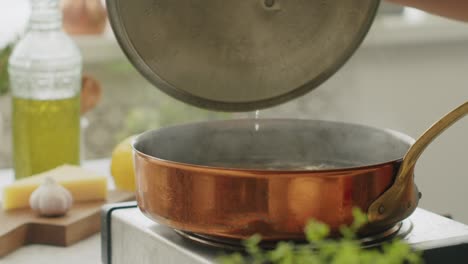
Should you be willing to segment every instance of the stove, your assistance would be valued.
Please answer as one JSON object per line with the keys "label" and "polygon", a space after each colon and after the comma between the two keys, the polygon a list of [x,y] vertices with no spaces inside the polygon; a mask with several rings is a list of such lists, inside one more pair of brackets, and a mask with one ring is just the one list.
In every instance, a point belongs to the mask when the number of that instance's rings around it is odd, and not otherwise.
{"label": "stove", "polygon": [[[222,248],[233,250],[239,249],[235,241],[223,240],[185,232],[176,231],[156,223],[144,216],[137,207],[136,202],[115,204],[104,207],[102,213],[102,260],[104,264],[119,264],[123,263],[154,264],[173,264],[177,263],[210,264],[223,252]],[[374,238],[368,238],[362,243],[368,246],[372,246],[383,239],[397,236],[403,239],[415,249],[423,250],[425,263],[468,263],[468,226],[420,208],[418,208],[409,218],[394,228]]]}

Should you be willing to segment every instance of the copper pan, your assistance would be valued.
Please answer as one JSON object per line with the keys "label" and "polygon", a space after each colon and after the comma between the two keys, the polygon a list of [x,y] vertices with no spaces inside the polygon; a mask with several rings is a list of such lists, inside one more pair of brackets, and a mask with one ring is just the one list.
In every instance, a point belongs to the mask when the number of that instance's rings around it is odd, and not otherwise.
{"label": "copper pan", "polygon": [[329,224],[334,235],[338,233],[339,227],[352,222],[352,207],[358,207],[368,214],[370,222],[362,231],[363,235],[383,231],[409,216],[417,206],[419,198],[418,191],[414,183],[413,170],[417,159],[426,146],[445,129],[468,112],[468,102],[441,119],[415,143],[410,137],[395,131],[353,124],[327,121],[284,119],[251,119],[207,122],[187,124],[146,132],[136,138],[134,145],[138,205],[142,212],[159,223],[180,230],[227,238],[244,239],[256,233],[261,234],[265,240],[302,239],[305,224],[311,217]]}

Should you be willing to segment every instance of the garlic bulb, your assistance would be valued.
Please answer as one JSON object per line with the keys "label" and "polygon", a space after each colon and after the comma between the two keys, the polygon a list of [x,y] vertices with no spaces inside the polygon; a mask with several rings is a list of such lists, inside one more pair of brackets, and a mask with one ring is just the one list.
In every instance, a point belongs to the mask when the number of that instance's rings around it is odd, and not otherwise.
{"label": "garlic bulb", "polygon": [[64,215],[71,208],[72,202],[72,197],[70,192],[66,189],[57,183],[51,177],[47,177],[43,183],[31,194],[29,201],[30,207],[41,216],[57,216]]}

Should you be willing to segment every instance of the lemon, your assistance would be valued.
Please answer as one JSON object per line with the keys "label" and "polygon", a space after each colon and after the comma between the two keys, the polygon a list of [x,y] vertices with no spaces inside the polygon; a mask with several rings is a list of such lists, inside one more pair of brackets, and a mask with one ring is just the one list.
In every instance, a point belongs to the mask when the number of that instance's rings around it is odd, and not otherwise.
{"label": "lemon", "polygon": [[135,182],[135,176],[133,160],[133,152],[131,143],[134,136],[132,136],[127,138],[118,144],[114,149],[112,153],[111,162],[111,174],[114,180],[117,189],[129,191],[136,191]]}

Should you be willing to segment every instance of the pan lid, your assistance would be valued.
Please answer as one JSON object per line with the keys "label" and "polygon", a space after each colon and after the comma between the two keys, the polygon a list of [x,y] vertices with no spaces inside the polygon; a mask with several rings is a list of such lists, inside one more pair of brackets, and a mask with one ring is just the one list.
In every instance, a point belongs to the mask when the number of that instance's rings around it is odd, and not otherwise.
{"label": "pan lid", "polygon": [[169,95],[187,103],[208,109],[230,111],[246,111],[264,108],[282,103],[307,93],[322,83],[338,70],[356,50],[369,30],[379,5],[379,0],[330,1],[324,0],[239,0],[233,1],[211,0],[107,0],[107,6],[112,27],[120,45],[133,65],[155,86]]}

